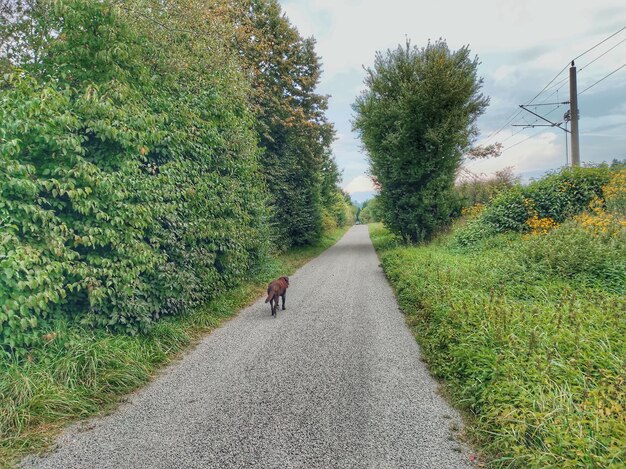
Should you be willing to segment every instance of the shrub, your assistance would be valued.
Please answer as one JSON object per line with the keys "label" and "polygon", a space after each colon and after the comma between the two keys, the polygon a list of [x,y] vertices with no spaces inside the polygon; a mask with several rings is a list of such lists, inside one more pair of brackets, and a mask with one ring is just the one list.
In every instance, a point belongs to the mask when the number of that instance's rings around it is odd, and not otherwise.
{"label": "shrub", "polygon": [[458,405],[470,414],[468,431],[480,444],[490,467],[514,468],[575,467],[622,467],[626,462],[626,453],[623,443],[626,433],[623,358],[626,354],[626,325],[623,312],[625,245],[624,241],[598,238],[574,222],[569,221],[543,235],[508,234],[504,242],[469,252],[451,248],[444,242],[421,247],[401,247],[390,241],[389,232],[379,227],[371,227],[371,235],[384,268],[433,373],[445,380],[447,390]]}
{"label": "shrub", "polygon": [[489,202],[499,194],[514,187],[519,184],[519,178],[514,176],[511,167],[496,172],[493,176],[489,177],[472,173],[468,169],[463,169],[459,176],[455,185],[454,190],[464,207],[471,207],[479,204],[483,205]]}
{"label": "shrub", "polygon": [[580,283],[590,287],[596,287],[619,293],[626,293],[626,227],[618,228],[609,234],[603,234],[586,228],[576,221],[571,220],[551,230],[545,236],[529,236],[520,244],[519,257],[519,262],[529,269],[536,270],[547,276],[554,276]]}
{"label": "shrub", "polygon": [[[119,324],[133,332],[150,318],[150,307],[144,296],[148,289],[143,273],[155,268],[160,256],[144,239],[145,231],[152,221],[147,205],[133,202],[127,190],[126,176],[117,169],[138,156],[141,144],[150,140],[152,120],[146,118],[135,120],[136,126],[120,131],[113,116],[120,112],[128,115],[137,110],[129,103],[123,111],[94,85],[87,94],[79,94],[67,87],[59,89],[12,75],[0,102],[0,119],[2,123],[0,155],[0,179],[4,179],[0,208],[5,242],[0,255],[4,276],[0,278],[1,303],[0,344],[13,348],[32,344],[36,338],[35,329],[39,323],[59,313],[62,305],[66,312],[90,311],[105,325]],[[114,156],[100,166],[96,163],[100,154],[110,150]]]}
{"label": "shrub", "polygon": [[557,224],[585,210],[594,198],[602,196],[602,187],[609,181],[611,170],[605,166],[592,168],[568,168],[547,176],[526,186],[516,186],[496,196],[482,212],[456,233],[456,240],[459,245],[467,246],[495,233],[516,232],[525,232],[537,227]]}

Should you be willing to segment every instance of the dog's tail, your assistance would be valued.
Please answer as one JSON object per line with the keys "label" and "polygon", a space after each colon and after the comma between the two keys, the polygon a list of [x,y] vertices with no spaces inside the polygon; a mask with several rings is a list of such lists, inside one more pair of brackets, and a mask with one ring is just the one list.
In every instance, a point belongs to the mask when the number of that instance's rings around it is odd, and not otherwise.
{"label": "dog's tail", "polygon": [[266,303],[270,302],[273,298],[274,296],[273,292],[271,293],[268,292],[268,295],[265,301],[265,303]]}

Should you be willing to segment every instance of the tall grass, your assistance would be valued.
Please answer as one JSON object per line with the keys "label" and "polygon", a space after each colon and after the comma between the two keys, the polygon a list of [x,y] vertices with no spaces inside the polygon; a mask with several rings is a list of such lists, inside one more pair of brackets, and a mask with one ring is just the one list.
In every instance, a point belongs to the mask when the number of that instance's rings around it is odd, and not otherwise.
{"label": "tall grass", "polygon": [[451,235],[427,246],[407,247],[395,241],[381,225],[370,225],[370,233],[387,275],[396,290],[398,300],[434,374],[442,379],[453,400],[471,416],[468,428],[490,467],[563,468],[623,467],[626,463],[626,291],[626,241],[620,236],[600,237],[572,222],[565,224],[545,235],[508,234],[496,236],[471,249],[460,249]]}
{"label": "tall grass", "polygon": [[64,321],[57,321],[49,330],[44,331],[45,345],[35,349],[24,359],[17,359],[8,355],[0,356],[0,467],[11,466],[22,455],[45,448],[60,429],[70,422],[111,408],[117,404],[122,396],[148,382],[158,368],[169,362],[196,341],[249,304],[263,292],[268,280],[279,275],[288,275],[337,241],[347,230],[339,229],[323,236],[319,244],[311,247],[293,249],[263,264],[248,283],[240,285],[221,297],[184,316],[166,318],[158,322],[148,334],[135,336],[119,335],[82,328]]}

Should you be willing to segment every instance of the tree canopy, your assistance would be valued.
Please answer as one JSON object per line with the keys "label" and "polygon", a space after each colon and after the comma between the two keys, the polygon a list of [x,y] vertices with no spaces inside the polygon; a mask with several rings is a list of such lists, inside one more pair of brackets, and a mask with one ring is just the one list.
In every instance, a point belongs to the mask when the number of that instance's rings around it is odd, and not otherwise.
{"label": "tree canopy", "polygon": [[447,224],[458,207],[452,194],[454,179],[464,153],[469,147],[476,132],[475,121],[487,106],[489,100],[480,93],[482,81],[477,75],[478,58],[471,59],[468,46],[451,52],[444,40],[438,40],[420,49],[408,43],[393,50],[376,54],[374,66],[368,69],[365,81],[367,88],[356,100],[353,106],[356,116],[353,124],[361,139],[370,161],[371,172],[380,187],[379,203],[384,222],[392,231],[411,241],[427,240],[440,226]]}
{"label": "tree canopy", "polygon": [[328,98],[315,92],[321,73],[320,60],[315,51],[315,39],[303,38],[284,15],[277,0],[241,0],[237,5],[245,11],[245,16],[235,9],[239,19],[235,44],[252,79],[253,103],[260,146],[263,150],[260,157],[262,170],[265,174],[271,199],[271,215],[279,244],[285,246],[310,244],[320,236],[323,213],[333,212],[332,201],[322,199],[324,179],[329,179],[335,187],[340,175],[332,159],[330,148],[334,135],[334,129],[325,116]]}

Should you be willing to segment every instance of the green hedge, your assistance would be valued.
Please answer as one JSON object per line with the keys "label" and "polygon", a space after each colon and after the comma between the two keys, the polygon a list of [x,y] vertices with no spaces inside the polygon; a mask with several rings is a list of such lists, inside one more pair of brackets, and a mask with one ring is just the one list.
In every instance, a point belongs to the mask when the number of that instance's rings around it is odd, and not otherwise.
{"label": "green hedge", "polygon": [[607,166],[588,168],[567,168],[524,186],[517,186],[500,194],[492,200],[485,210],[456,232],[455,237],[458,244],[465,246],[472,245],[497,233],[516,232],[528,231],[527,221],[535,214],[539,218],[550,218],[559,224],[572,216],[585,210],[594,198],[602,196],[602,186],[609,181],[611,169]]}
{"label": "green hedge", "polygon": [[56,4],[54,10],[46,13],[46,25],[62,33],[41,52],[40,61],[6,77],[0,87],[0,347],[19,352],[41,340],[39,329],[56,316],[71,316],[84,324],[133,334],[147,330],[156,319],[204,301],[240,280],[266,256],[268,233],[265,187],[258,168],[256,140],[247,102],[248,89],[238,67],[213,37],[168,43],[147,25],[136,22],[111,3],[76,0]]}

